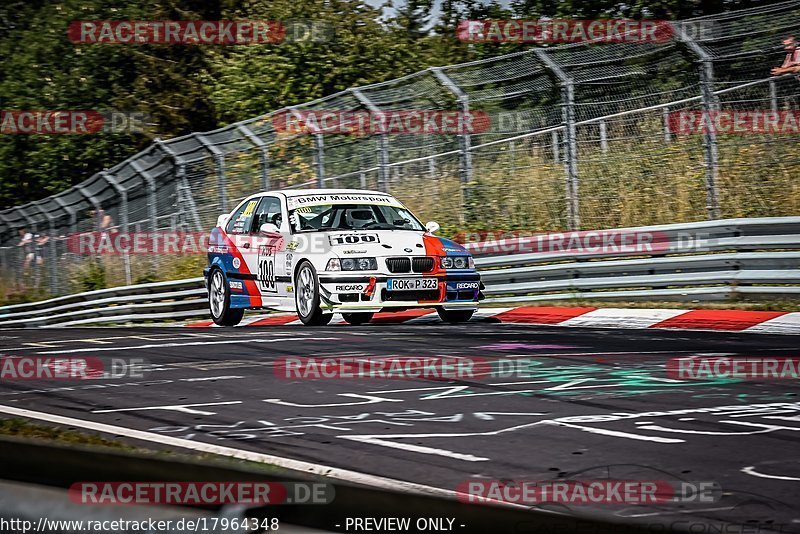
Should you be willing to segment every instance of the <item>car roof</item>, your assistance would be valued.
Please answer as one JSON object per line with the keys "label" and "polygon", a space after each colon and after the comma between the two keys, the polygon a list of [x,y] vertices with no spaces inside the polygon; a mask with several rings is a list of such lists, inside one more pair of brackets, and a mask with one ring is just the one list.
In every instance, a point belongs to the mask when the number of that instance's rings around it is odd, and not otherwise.
{"label": "car roof", "polygon": [[291,189],[264,191],[252,194],[247,197],[236,205],[239,206],[245,202],[264,195],[273,195],[280,194],[287,198],[300,196],[311,195],[334,194],[366,194],[375,195],[392,196],[388,193],[373,190],[351,189],[329,189],[317,188],[315,189]]}
{"label": "car roof", "polygon": [[288,197],[310,195],[333,194],[360,194],[383,195],[388,195],[390,194],[378,191],[359,189],[323,189],[320,188],[316,189],[295,189],[275,191],[283,194]]}

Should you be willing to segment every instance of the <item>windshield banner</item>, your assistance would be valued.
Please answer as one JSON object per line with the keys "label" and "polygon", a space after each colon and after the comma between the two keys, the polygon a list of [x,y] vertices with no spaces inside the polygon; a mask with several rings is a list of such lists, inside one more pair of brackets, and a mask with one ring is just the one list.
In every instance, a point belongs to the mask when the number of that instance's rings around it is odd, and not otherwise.
{"label": "windshield banner", "polygon": [[391,196],[385,195],[355,194],[314,194],[316,195],[292,196],[287,198],[288,209],[290,210],[305,206],[343,204],[371,204],[404,207],[401,203]]}

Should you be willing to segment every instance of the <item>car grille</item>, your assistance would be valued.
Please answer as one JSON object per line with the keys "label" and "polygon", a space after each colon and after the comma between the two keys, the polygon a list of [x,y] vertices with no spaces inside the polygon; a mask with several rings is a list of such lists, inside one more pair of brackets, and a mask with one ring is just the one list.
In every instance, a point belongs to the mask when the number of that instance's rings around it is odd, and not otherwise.
{"label": "car grille", "polygon": [[434,258],[425,256],[426,257],[414,257],[412,260],[412,268],[414,272],[419,273],[429,272],[433,270],[435,265]]}
{"label": "car grille", "polygon": [[429,272],[434,270],[435,262],[434,257],[424,256],[411,257],[413,258],[403,257],[392,257],[386,259],[387,269],[392,273],[406,273],[410,272],[421,273]]}
{"label": "car grille", "polygon": [[387,269],[392,273],[405,273],[410,272],[411,268],[411,262],[409,258],[403,257],[395,257],[386,259]]}

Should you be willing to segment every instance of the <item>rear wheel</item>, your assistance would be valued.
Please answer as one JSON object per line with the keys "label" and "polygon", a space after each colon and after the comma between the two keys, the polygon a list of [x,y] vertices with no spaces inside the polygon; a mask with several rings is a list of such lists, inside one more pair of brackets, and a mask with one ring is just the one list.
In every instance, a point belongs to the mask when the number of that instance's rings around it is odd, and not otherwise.
{"label": "rear wheel", "polygon": [[442,321],[449,323],[457,323],[469,321],[475,310],[448,310],[441,308],[437,308],[437,312]]}
{"label": "rear wheel", "polygon": [[323,314],[320,305],[320,299],[319,284],[314,267],[309,262],[304,262],[298,269],[295,280],[295,300],[297,313],[302,323],[308,326],[323,326],[328,324],[332,318],[332,314]]}
{"label": "rear wheel", "polygon": [[351,325],[357,326],[368,323],[373,317],[374,313],[364,312],[359,313],[343,313],[342,316],[345,321]]}
{"label": "rear wheel", "polygon": [[208,297],[209,297],[209,306],[213,321],[218,325],[223,326],[234,326],[240,323],[244,314],[244,309],[240,308],[232,309],[230,303],[230,292],[221,270],[215,269],[211,273],[210,277]]}

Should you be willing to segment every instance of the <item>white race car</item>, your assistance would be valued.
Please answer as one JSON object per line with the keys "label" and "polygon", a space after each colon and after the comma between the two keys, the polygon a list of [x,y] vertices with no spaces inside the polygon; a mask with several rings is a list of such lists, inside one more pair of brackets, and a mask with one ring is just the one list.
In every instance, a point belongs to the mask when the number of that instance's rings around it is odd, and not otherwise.
{"label": "white race car", "polygon": [[209,265],[204,271],[212,318],[217,325],[232,326],[240,322],[246,309],[265,308],[296,312],[305,325],[326,325],[335,313],[341,313],[346,322],[356,325],[366,323],[378,311],[399,311],[411,308],[434,308],[445,322],[467,321],[478,307],[482,286],[471,255],[459,244],[433,235],[440,226],[433,221],[424,226],[403,204],[389,194],[365,190],[310,189],[256,193],[243,201],[229,214],[220,216],[209,240]]}

